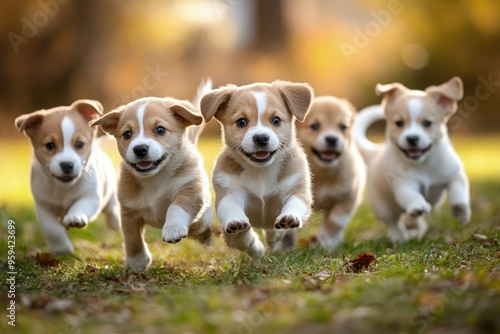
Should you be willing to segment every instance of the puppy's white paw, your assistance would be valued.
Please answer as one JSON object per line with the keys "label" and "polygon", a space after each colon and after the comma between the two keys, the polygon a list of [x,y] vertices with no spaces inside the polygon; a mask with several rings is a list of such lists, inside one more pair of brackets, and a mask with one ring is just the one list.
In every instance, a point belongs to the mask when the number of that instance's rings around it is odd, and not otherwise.
{"label": "puppy's white paw", "polygon": [[451,207],[453,217],[454,217],[458,220],[463,224],[465,224],[469,222],[471,217],[471,211],[470,207],[466,204],[452,204]]}
{"label": "puppy's white paw", "polygon": [[68,227],[83,228],[87,226],[88,224],[88,218],[86,215],[82,214],[67,214],[63,219],[63,225],[67,226]]}
{"label": "puppy's white paw", "polygon": [[418,199],[409,204],[406,209],[406,213],[414,217],[415,217],[428,214],[431,212],[432,208],[431,204],[422,199]]}
{"label": "puppy's white paw", "polygon": [[168,223],[168,222],[163,226],[162,233],[162,240],[166,242],[175,244],[188,235],[188,227],[185,225],[180,224],[176,223]]}
{"label": "puppy's white paw", "polygon": [[284,229],[301,228],[302,226],[302,222],[301,218],[296,216],[292,214],[281,214],[276,220],[274,225],[276,229]]}
{"label": "puppy's white paw", "polygon": [[125,258],[125,262],[127,266],[128,267],[132,270],[136,272],[142,271],[144,270],[151,264],[152,260],[151,255],[149,250],[146,245],[145,248],[141,252],[134,256],[126,256]]}
{"label": "puppy's white paw", "polygon": [[223,228],[225,232],[229,234],[233,234],[241,232],[247,230],[251,227],[250,223],[246,220],[234,220],[225,224],[224,228]]}

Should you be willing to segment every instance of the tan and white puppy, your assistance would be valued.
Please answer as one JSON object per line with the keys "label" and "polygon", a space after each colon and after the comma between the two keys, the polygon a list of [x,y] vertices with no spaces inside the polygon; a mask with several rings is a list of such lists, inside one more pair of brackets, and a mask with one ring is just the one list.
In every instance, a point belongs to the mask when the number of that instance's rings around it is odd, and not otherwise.
{"label": "tan and white puppy", "polygon": [[312,88],[308,85],[281,81],[270,83],[260,83],[244,86],[227,85],[205,95],[201,102],[201,111],[207,123],[213,116],[222,124],[224,149],[217,158],[213,172],[213,184],[216,196],[216,211],[223,228],[225,241],[231,247],[246,252],[254,261],[258,261],[264,254],[265,248],[253,228],[263,228],[268,243],[272,250],[290,249],[296,244],[296,228],[301,228],[310,215],[311,202],[310,175],[306,157],[300,145],[296,140],[294,124],[296,118],[302,122],[308,112],[313,94]]}
{"label": "tan and white puppy", "polygon": [[169,243],[176,243],[189,235],[206,244],[211,240],[211,224],[212,216],[210,208],[211,198],[208,176],[204,169],[201,156],[196,147],[197,136],[192,136],[187,128],[193,125],[200,125],[203,120],[198,111],[199,100],[204,93],[211,89],[210,80],[199,89],[195,103],[170,98],[148,97],[139,99],[110,112],[90,124],[94,126],[100,125],[104,131],[116,137],[119,152],[123,159],[120,168],[120,178],[118,188],[118,196],[121,207],[125,257],[126,265],[133,270],[140,271],[148,267],[152,260],[148,247],[144,240],[144,229],[146,224],[162,229],[162,240]]}
{"label": "tan and white puppy", "polygon": [[303,146],[308,158],[313,178],[314,200],[314,210],[324,210],[324,221],[318,233],[318,241],[323,247],[333,249],[343,240],[345,228],[350,222],[362,200],[366,177],[366,167],[353,139],[351,129],[355,121],[357,112],[349,101],[330,96],[314,97],[311,109],[304,122],[296,124],[298,137]]}
{"label": "tan and white puppy", "polygon": [[100,212],[104,211],[108,225],[115,230],[120,227],[119,206],[116,197],[116,178],[113,164],[105,153],[98,147],[95,139],[97,130],[88,127],[88,122],[100,116],[102,112],[102,106],[98,101],[88,100],[78,100],[71,105],[42,110],[20,116],[15,121],[16,127],[30,139],[34,153],[31,171],[31,189],[35,201],[36,213],[44,235],[54,254],[72,254],[74,249],[66,230],[71,227],[84,228],[90,222],[96,219]]}
{"label": "tan and white puppy", "polygon": [[[419,239],[425,235],[428,226],[423,217],[431,211],[434,206],[440,203],[445,193],[448,193],[453,216],[463,223],[467,223],[470,219],[471,214],[469,192],[469,182],[460,158],[454,150],[448,136],[446,124],[457,108],[457,102],[463,97],[463,85],[460,78],[454,77],[442,85],[427,87],[425,91],[411,90],[398,83],[384,85],[378,84],[375,91],[379,94],[385,94],[381,106],[368,107],[359,113],[354,133],[357,143],[368,167],[367,191],[370,202],[377,218],[387,223],[391,240],[402,241],[415,237]],[[374,144],[366,138],[366,130],[374,121],[386,118],[386,142],[382,144]]]}

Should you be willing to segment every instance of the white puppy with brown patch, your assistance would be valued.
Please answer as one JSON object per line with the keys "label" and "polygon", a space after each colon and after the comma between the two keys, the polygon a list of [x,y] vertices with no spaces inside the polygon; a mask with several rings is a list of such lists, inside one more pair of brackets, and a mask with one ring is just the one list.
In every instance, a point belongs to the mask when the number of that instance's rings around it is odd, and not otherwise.
{"label": "white puppy with brown patch", "polygon": [[120,168],[120,176],[118,192],[122,215],[122,227],[124,238],[125,261],[127,266],[136,271],[144,270],[150,265],[152,258],[147,245],[144,240],[144,229],[146,224],[162,229],[162,240],[169,243],[176,243],[189,235],[206,244],[211,240],[211,224],[212,216],[210,208],[211,197],[208,176],[204,169],[201,155],[196,148],[197,137],[188,131],[188,127],[201,124],[203,120],[198,111],[199,100],[204,93],[211,89],[211,81],[199,88],[195,103],[170,98],[148,97],[139,99],[108,113],[90,124],[94,126],[100,125],[104,131],[116,136],[119,152],[123,159]]}
{"label": "white puppy with brown patch", "polygon": [[[393,241],[403,241],[415,237],[419,239],[425,235],[428,226],[422,215],[428,214],[441,200],[447,191],[453,216],[463,223],[467,223],[470,219],[471,214],[469,192],[469,182],[460,158],[454,150],[448,136],[446,124],[457,108],[457,102],[463,97],[463,84],[459,77],[455,77],[440,86],[430,86],[425,91],[411,90],[398,83],[384,85],[378,84],[376,90],[378,94],[385,94],[382,105],[369,107],[360,112],[355,128],[355,136],[361,152],[368,166],[368,179],[367,184],[368,196],[376,216],[388,225],[389,235]],[[366,130],[374,121],[386,118],[386,142],[382,144],[374,144],[366,138]]]}
{"label": "white puppy with brown patch", "polygon": [[271,83],[258,83],[240,87],[233,85],[222,87],[205,95],[201,102],[201,111],[207,123],[213,116],[223,125],[223,150],[218,157],[213,172],[213,184],[216,196],[216,211],[223,228],[225,241],[231,247],[246,252],[254,261],[258,261],[264,254],[265,248],[253,228],[263,228],[267,241],[272,250],[290,249],[295,245],[297,237],[295,228],[301,228],[310,215],[311,202],[310,177],[306,156],[296,138],[294,125],[295,119],[303,121],[309,109],[313,93],[310,85],[278,81]]}
{"label": "white puppy with brown patch", "polygon": [[15,121],[16,127],[30,139],[34,153],[31,172],[31,189],[35,202],[37,218],[53,254],[70,254],[75,251],[66,230],[72,227],[82,228],[95,219],[103,209],[110,228],[117,229],[120,225],[119,207],[116,197],[116,178],[113,165],[108,157],[95,143],[96,130],[89,127],[88,122],[99,117],[102,111],[102,106],[98,101],[88,100],[78,100],[71,105],[42,110],[20,116]]}
{"label": "white puppy with brown patch", "polygon": [[304,148],[309,160],[313,179],[314,199],[314,209],[324,211],[324,221],[318,233],[318,241],[323,247],[333,249],[342,241],[345,229],[351,220],[362,200],[366,176],[366,167],[353,139],[351,130],[356,118],[357,112],[349,101],[331,96],[314,97],[311,109],[304,122],[296,124],[298,137]]}

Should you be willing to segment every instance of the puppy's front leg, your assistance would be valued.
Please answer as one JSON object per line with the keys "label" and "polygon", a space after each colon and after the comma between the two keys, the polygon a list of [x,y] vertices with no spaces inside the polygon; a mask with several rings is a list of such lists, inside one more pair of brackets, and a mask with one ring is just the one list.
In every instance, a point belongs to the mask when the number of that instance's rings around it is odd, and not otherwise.
{"label": "puppy's front leg", "polygon": [[73,246],[67,234],[66,227],[59,223],[57,215],[52,211],[50,207],[36,202],[36,214],[43,232],[48,243],[51,249],[52,253],[65,255],[66,254],[72,254],[74,250]]}
{"label": "puppy's front leg", "polygon": [[469,191],[469,182],[467,177],[464,171],[462,171],[457,179],[453,180],[448,187],[449,200],[452,211],[452,215],[456,218],[463,224],[469,223],[471,217],[471,213]]}
{"label": "puppy's front leg", "polygon": [[162,229],[162,237],[163,241],[174,244],[187,237],[189,228],[193,221],[199,214],[202,209],[208,205],[208,203],[204,203],[202,192],[201,183],[192,181],[189,185],[185,185],[183,189],[178,194],[174,202],[169,207],[166,214],[165,223]]}
{"label": "puppy's front leg", "polygon": [[348,199],[333,206],[330,210],[325,212],[324,222],[318,233],[318,240],[321,246],[330,249],[336,248],[343,239],[346,226],[347,226],[352,219],[354,213],[358,203],[355,199]]}
{"label": "puppy's front leg", "polygon": [[394,194],[397,202],[405,211],[408,214],[415,217],[427,214],[431,212],[432,208],[431,204],[428,203],[422,194],[418,191],[419,187],[417,183],[411,182],[404,182],[399,184],[394,185]]}
{"label": "puppy's front leg", "polygon": [[77,201],[72,205],[63,219],[63,224],[68,227],[73,227],[82,228],[87,226],[89,222],[95,220],[99,213],[101,203],[99,198],[97,194],[83,197]]}
{"label": "puppy's front leg", "polygon": [[246,199],[244,193],[240,192],[232,192],[223,196],[221,200],[218,202],[216,210],[219,219],[222,225],[224,232],[229,234],[238,233],[247,230],[251,227],[249,220],[244,211]]}
{"label": "puppy's front leg", "polygon": [[274,225],[276,229],[281,229],[302,228],[305,220],[307,220],[310,214],[310,205],[306,204],[305,200],[296,195],[292,195],[286,200],[283,208],[280,214],[276,220]]}

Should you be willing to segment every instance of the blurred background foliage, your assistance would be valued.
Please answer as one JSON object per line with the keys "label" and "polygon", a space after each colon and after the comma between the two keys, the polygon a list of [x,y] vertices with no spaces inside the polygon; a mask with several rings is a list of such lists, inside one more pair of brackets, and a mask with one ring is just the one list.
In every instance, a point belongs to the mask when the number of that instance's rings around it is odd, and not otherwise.
{"label": "blurred background foliage", "polygon": [[376,83],[400,82],[412,88],[419,89],[444,82],[458,74],[465,82],[465,97],[451,127],[452,131],[463,133],[497,132],[500,116],[500,0],[484,0],[261,0],[9,0],[3,2],[0,14],[0,106],[0,136],[18,136],[12,122],[16,116],[39,109],[68,104],[81,97],[101,100],[106,111],[143,96],[171,96],[184,99],[191,98],[201,78],[212,77],[216,86],[232,83],[239,84],[280,79],[311,83],[317,95],[333,95],[350,99],[357,108],[380,102],[374,91]]}

